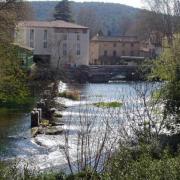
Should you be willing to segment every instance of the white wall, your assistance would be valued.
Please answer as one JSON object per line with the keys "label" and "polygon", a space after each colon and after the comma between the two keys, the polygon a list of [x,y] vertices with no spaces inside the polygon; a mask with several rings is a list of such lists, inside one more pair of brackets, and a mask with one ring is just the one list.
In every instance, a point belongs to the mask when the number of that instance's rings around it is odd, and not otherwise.
{"label": "white wall", "polygon": [[[73,32],[73,31],[68,33],[64,32],[65,33],[57,33],[54,28],[35,28],[31,27],[25,28],[26,27],[20,28],[19,29],[19,33],[21,36],[21,42],[20,40],[20,36],[15,38],[19,41],[19,43],[28,47],[30,47],[30,30],[34,28],[34,55],[50,55],[51,57],[50,61],[52,66],[53,67],[57,67],[57,65],[60,58],[60,64],[70,64],[75,65],[73,64],[80,65],[88,65],[89,63],[89,31],[88,29],[87,33],[82,33],[84,32],[79,33],[80,37],[80,40],[77,40],[77,33]],[[44,48],[43,41],[44,43],[44,30],[48,30],[48,44],[47,48]],[[63,43],[67,43],[67,55],[63,57]],[[80,44],[80,55],[77,55],[77,44]],[[63,40],[63,35],[67,33],[67,40]]]}
{"label": "white wall", "polygon": [[[80,40],[77,40],[77,33],[53,33],[53,39],[51,45],[52,53],[51,51],[52,59],[52,65],[57,67],[58,59],[60,64],[69,64],[84,65],[88,65],[89,63],[89,30],[86,34],[82,33],[79,33],[80,36]],[[67,54],[65,57],[63,54],[63,44],[66,44],[67,46]],[[80,55],[77,55],[77,45],[80,44]],[[64,40],[64,35],[67,35],[67,40]]]}

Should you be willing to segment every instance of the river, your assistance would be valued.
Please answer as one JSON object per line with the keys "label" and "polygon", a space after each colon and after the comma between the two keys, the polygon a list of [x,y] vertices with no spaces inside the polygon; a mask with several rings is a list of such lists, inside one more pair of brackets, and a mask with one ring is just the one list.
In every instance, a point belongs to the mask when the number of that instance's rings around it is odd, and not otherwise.
{"label": "river", "polygon": [[[81,101],[73,101],[62,98],[56,98],[56,102],[62,102],[68,107],[65,111],[61,112],[63,114],[63,118],[58,121],[65,123],[64,129],[68,130],[69,143],[68,146],[72,161],[77,159],[77,132],[83,131],[90,121],[91,122],[89,126],[94,126],[91,130],[94,135],[90,137],[102,136],[101,131],[105,126],[107,122],[108,122],[113,130],[117,129],[118,124],[125,120],[122,111],[123,108],[107,109],[97,108],[92,103],[101,102],[113,101],[126,102],[128,98],[132,100],[135,95],[134,87],[137,83],[133,82],[122,82],[120,83],[96,84],[73,85],[71,84],[64,85],[66,89],[79,90],[81,94]],[[55,168],[64,170],[68,169],[67,161],[65,157],[65,135],[39,135],[35,138],[31,138],[30,121],[30,112],[23,109],[19,110],[14,110],[0,109],[0,160],[10,160],[16,158],[21,159],[22,163],[27,162],[30,167],[34,167],[39,170]],[[102,141],[97,138],[91,140],[91,143],[97,143]],[[109,136],[113,137],[115,131],[111,131]],[[144,83],[138,83],[141,87],[144,87]]]}

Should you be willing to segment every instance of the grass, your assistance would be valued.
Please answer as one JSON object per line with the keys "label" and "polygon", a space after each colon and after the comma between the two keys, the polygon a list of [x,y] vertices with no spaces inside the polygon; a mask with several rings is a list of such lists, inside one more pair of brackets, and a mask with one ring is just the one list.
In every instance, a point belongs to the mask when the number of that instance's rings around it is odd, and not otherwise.
{"label": "grass", "polygon": [[69,99],[77,101],[80,100],[80,95],[79,91],[65,91],[60,93],[59,92],[59,97],[63,97]]}
{"label": "grass", "polygon": [[120,102],[115,101],[113,102],[102,102],[94,103],[93,105],[99,108],[118,108],[122,106],[123,104]]}

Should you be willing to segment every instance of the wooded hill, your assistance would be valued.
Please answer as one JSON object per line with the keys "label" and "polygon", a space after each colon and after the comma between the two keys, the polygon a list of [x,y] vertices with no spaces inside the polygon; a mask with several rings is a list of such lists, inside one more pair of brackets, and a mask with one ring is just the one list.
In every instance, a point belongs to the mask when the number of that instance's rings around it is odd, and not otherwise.
{"label": "wooded hill", "polygon": [[[128,6],[120,4],[109,3],[95,2],[86,2],[82,3],[76,2],[71,2],[71,6],[73,18],[75,22],[84,25],[88,26],[92,26],[91,28],[93,32],[93,34],[100,30],[104,32],[103,33],[107,35],[108,33],[112,35],[128,35],[133,34],[132,30],[133,28],[132,27],[136,20],[137,16],[137,15],[140,11],[140,9],[135,8]],[[53,16],[54,8],[58,2],[59,1],[32,1],[34,2],[30,2],[32,6],[34,13],[34,19],[41,20],[49,20],[53,19]]]}

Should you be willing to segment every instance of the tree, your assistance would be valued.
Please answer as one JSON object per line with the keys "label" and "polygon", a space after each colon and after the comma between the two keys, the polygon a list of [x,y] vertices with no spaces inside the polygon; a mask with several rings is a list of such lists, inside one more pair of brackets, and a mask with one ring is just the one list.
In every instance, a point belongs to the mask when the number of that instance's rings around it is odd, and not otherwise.
{"label": "tree", "polygon": [[143,34],[150,34],[153,32],[161,32],[163,37],[167,37],[168,44],[172,44],[174,34],[180,31],[180,4],[179,0],[144,0],[146,7],[147,5],[147,10],[142,11],[139,17],[140,17],[139,24],[141,31],[140,33]]}
{"label": "tree", "polygon": [[121,35],[123,36],[127,35],[132,26],[133,22],[132,18],[128,17],[123,17],[122,21],[120,22],[119,29]]}
{"label": "tree", "polygon": [[6,1],[6,3],[0,3],[0,39],[0,43],[4,42],[11,43],[12,43],[14,36],[14,29],[16,25],[17,21],[31,19],[33,15],[33,12],[31,7],[30,4],[22,1],[14,0],[8,0],[10,1]]}
{"label": "tree", "polygon": [[73,22],[71,12],[70,4],[68,0],[64,0],[60,1],[55,7],[54,18],[56,20],[61,20],[69,22]]}
{"label": "tree", "polygon": [[77,23],[81,25],[89,27],[90,31],[90,38],[96,35],[101,28],[101,26],[99,22],[100,22],[96,13],[93,9],[89,8],[83,8],[85,9],[81,9],[77,17]]}
{"label": "tree", "polygon": [[160,78],[162,80],[166,81],[166,82],[163,87],[163,97],[165,104],[165,115],[170,114],[174,117],[172,122],[172,119],[166,119],[168,120],[170,124],[175,124],[180,122],[180,35],[175,34],[177,35],[176,36],[173,41],[171,46],[165,49],[164,51],[158,59],[154,62],[153,75]]}
{"label": "tree", "polygon": [[9,44],[7,45],[0,44],[0,67],[2,67],[0,71],[0,105],[4,105],[5,104],[9,105],[18,104],[23,104],[27,103],[27,97],[29,97],[29,92],[27,86],[27,79],[25,73],[21,67],[21,62],[18,56],[18,51],[15,46]]}
{"label": "tree", "polygon": [[22,1],[21,1],[10,0],[0,4],[0,22],[1,20],[0,27],[0,68],[1,66],[0,73],[0,104],[9,103],[15,103],[20,104],[25,103],[26,99],[29,95],[27,86],[26,75],[22,68],[21,67],[21,61],[19,57],[19,50],[13,45],[14,37],[14,31],[17,21],[22,20],[27,18],[28,13],[24,11],[27,10],[28,4],[26,4]]}

